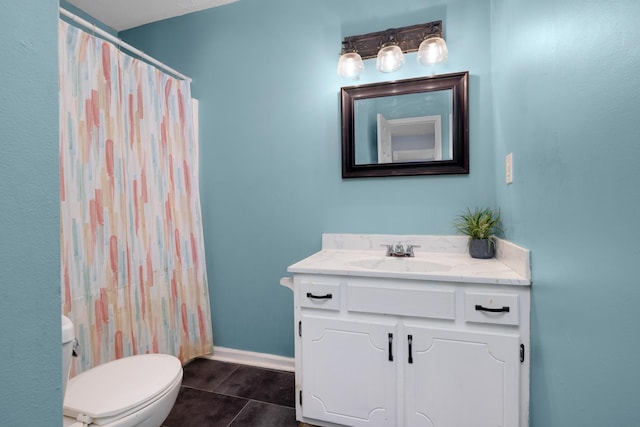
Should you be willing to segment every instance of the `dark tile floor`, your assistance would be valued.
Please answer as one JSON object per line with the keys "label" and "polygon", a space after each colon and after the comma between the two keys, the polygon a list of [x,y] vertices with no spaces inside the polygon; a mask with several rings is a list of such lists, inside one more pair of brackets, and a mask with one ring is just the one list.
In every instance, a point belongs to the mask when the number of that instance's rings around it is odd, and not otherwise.
{"label": "dark tile floor", "polygon": [[170,414],[163,424],[164,427],[297,427],[294,405],[295,387],[294,373],[210,360],[200,358],[192,361],[184,366],[184,375],[180,393]]}

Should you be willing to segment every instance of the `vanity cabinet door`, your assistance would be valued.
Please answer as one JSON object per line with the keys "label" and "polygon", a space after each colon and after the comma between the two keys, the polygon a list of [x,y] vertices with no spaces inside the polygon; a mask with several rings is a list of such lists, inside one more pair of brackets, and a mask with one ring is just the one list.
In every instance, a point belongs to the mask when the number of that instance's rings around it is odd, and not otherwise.
{"label": "vanity cabinet door", "polygon": [[407,357],[405,368],[405,392],[406,426],[417,427],[458,427],[462,426],[485,427],[515,427],[519,426],[520,388],[519,367],[520,363],[519,346],[520,342],[519,335],[466,332],[454,330],[442,330],[417,327],[406,327],[404,337],[407,341]]}
{"label": "vanity cabinet door", "polygon": [[318,317],[303,314],[301,339],[302,349],[302,414],[306,417],[354,427],[363,426],[396,426],[397,388],[397,323],[393,321],[367,322],[351,321]]}

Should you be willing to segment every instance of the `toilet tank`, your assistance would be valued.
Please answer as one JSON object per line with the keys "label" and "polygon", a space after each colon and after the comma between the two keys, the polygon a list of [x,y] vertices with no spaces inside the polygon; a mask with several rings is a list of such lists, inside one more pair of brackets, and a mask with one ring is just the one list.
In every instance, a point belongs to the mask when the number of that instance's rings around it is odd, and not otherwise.
{"label": "toilet tank", "polygon": [[66,389],[66,385],[68,378],[71,363],[73,347],[73,343],[75,336],[73,324],[69,318],[63,315],[62,316],[62,379],[63,400]]}

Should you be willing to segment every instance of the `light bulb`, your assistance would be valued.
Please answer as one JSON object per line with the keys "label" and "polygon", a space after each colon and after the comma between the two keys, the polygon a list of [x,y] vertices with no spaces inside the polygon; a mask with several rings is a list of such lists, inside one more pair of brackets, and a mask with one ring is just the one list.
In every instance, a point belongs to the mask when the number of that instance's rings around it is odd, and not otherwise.
{"label": "light bulb", "polygon": [[445,61],[448,56],[448,49],[444,40],[440,37],[431,37],[423,41],[420,45],[418,50],[417,59],[420,64],[429,65]]}
{"label": "light bulb", "polygon": [[403,53],[399,46],[395,45],[389,45],[381,48],[377,55],[376,67],[379,71],[383,72],[388,73],[396,71],[402,67],[405,61]]}
{"label": "light bulb", "polygon": [[358,80],[359,76],[364,69],[364,65],[361,57],[358,53],[354,52],[349,52],[351,53],[346,53],[340,56],[338,64],[337,71],[338,75],[348,78],[352,78],[354,80]]}

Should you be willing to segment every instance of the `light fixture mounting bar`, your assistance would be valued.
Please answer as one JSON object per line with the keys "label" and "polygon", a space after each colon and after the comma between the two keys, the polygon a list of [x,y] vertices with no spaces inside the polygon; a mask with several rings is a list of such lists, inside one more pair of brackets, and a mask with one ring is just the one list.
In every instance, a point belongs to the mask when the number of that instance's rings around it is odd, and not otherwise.
{"label": "light fixture mounting bar", "polygon": [[442,37],[442,20],[398,28],[393,28],[382,31],[360,35],[344,37],[342,44],[342,49],[341,54],[355,51],[364,59],[375,58],[379,50],[384,44],[389,43],[397,44],[404,53],[418,51],[419,46],[423,40],[430,36],[437,36]]}

